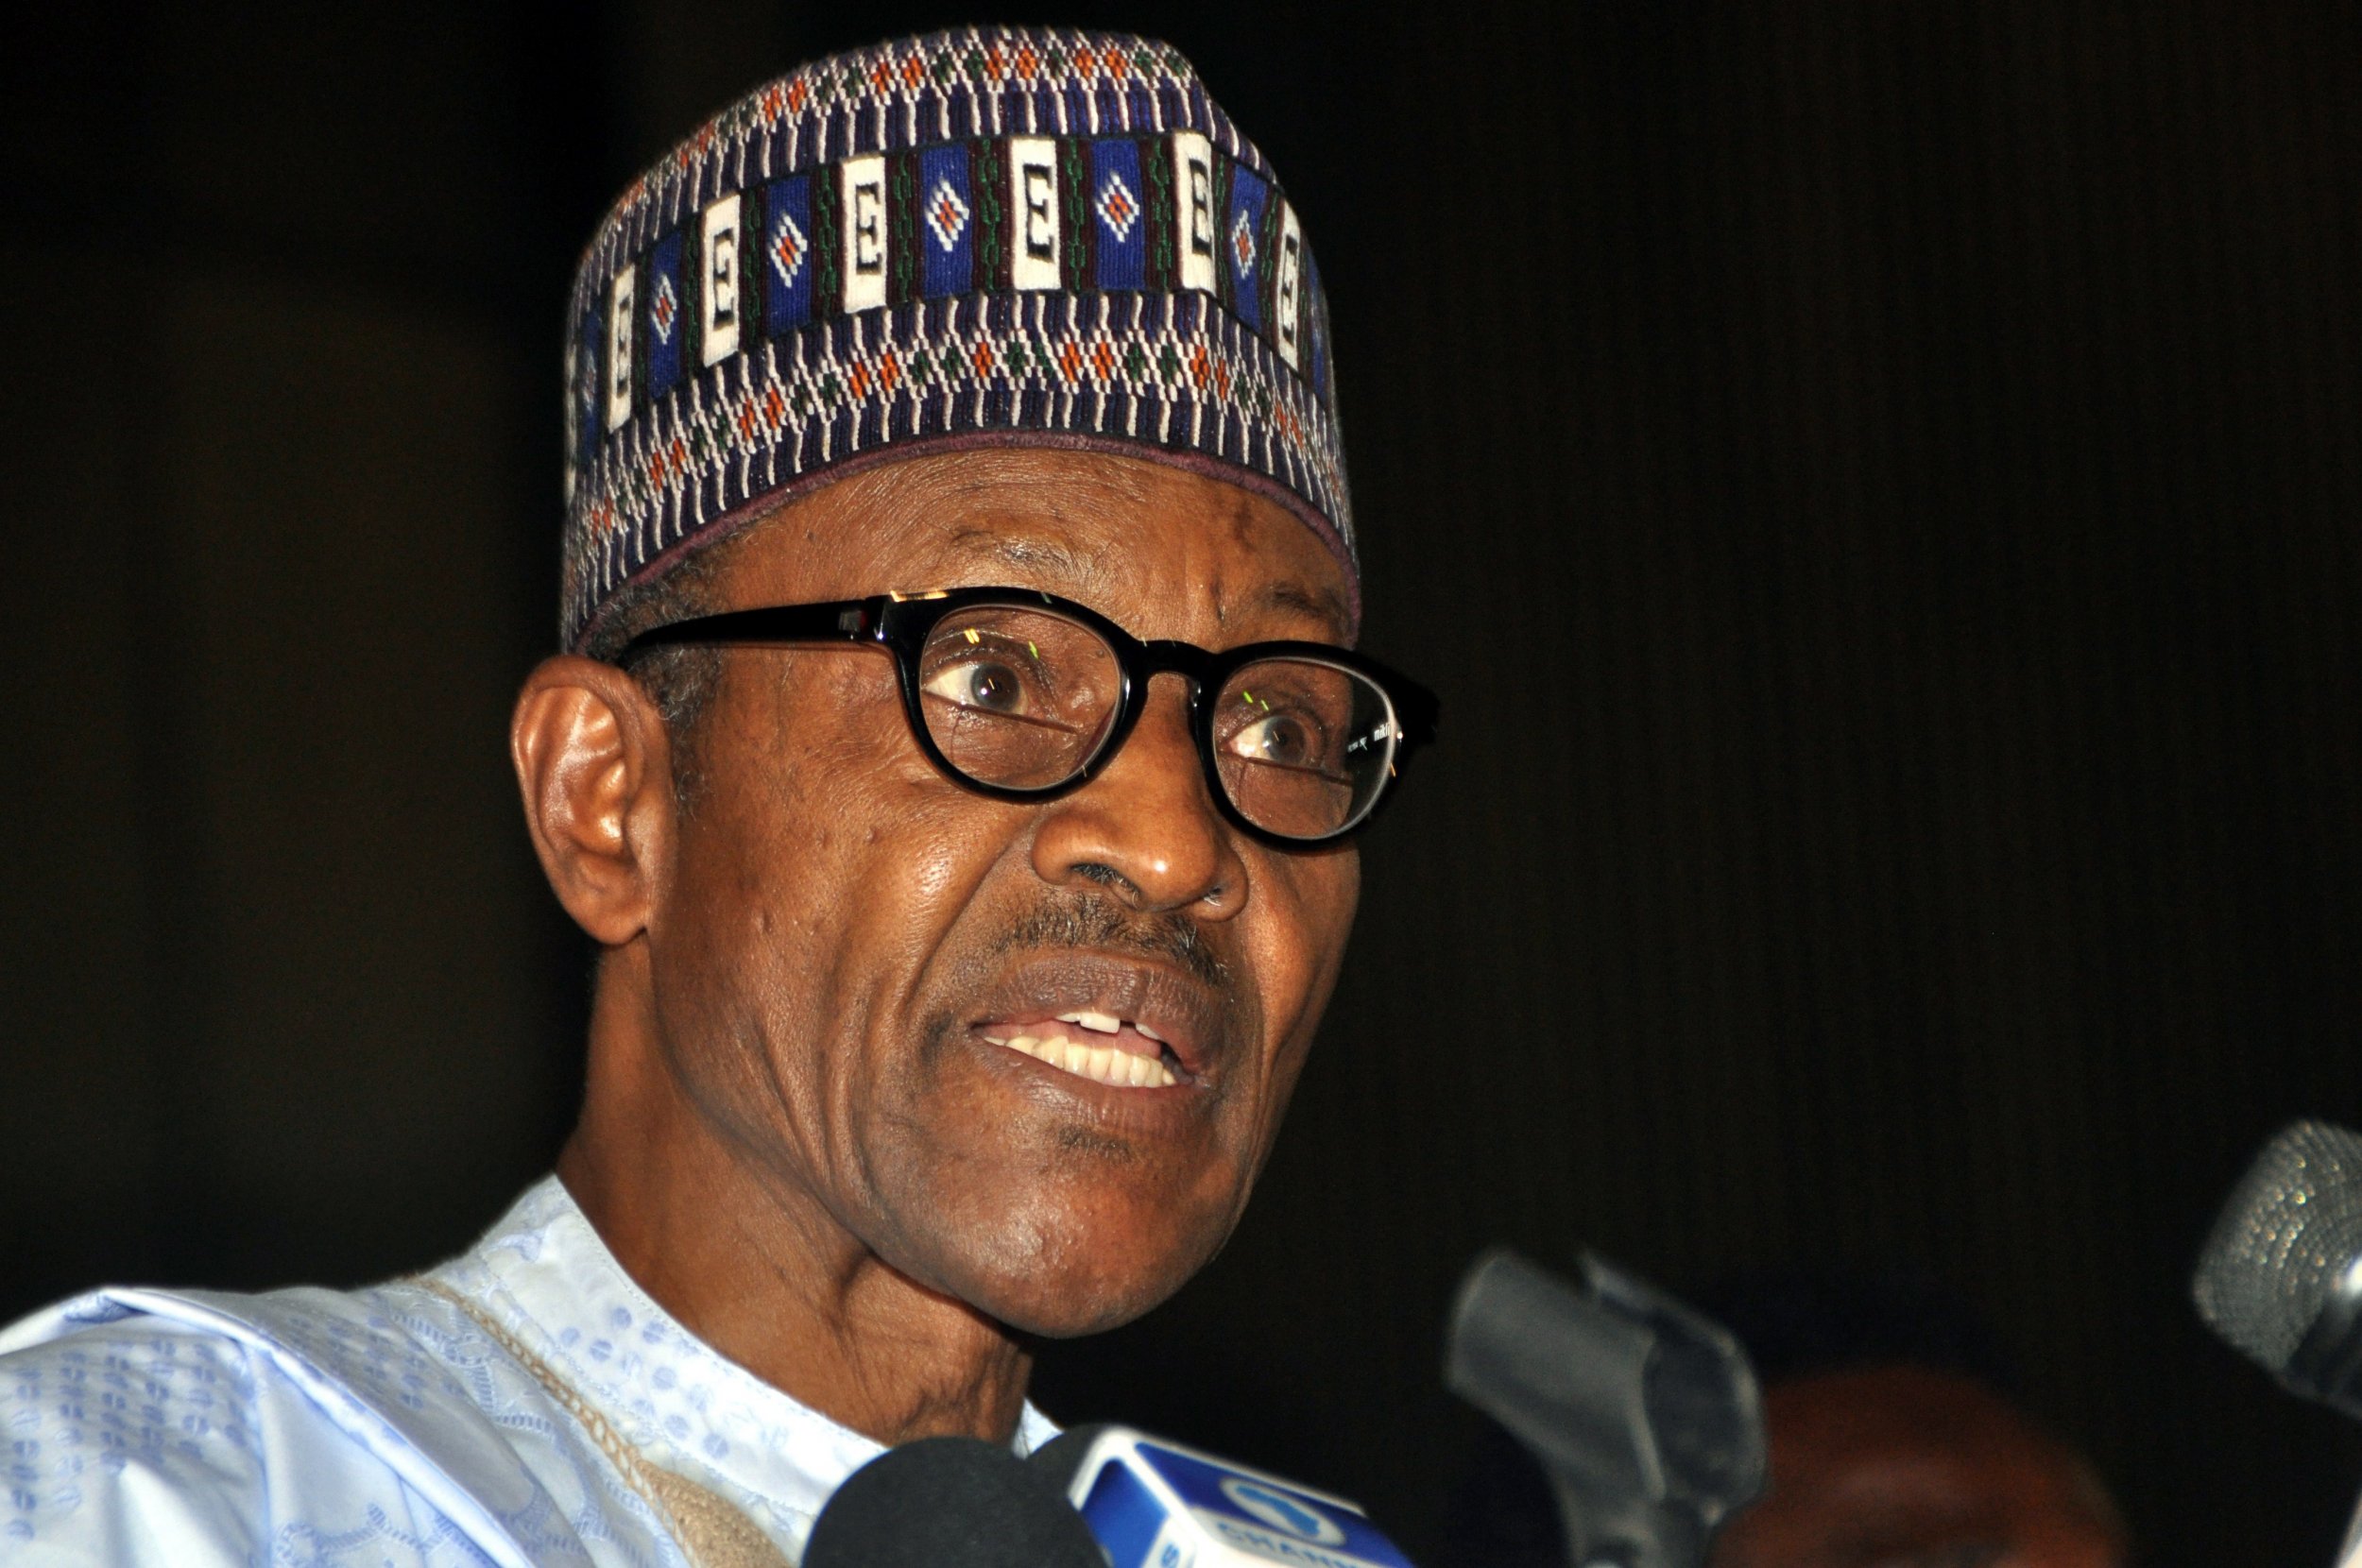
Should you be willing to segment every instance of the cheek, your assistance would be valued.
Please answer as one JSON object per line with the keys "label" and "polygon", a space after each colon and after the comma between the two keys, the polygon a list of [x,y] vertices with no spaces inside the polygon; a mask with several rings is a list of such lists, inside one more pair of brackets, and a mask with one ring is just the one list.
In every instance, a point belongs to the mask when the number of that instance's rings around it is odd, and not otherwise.
{"label": "cheek", "polygon": [[1267,1155],[1309,1052],[1314,1034],[1337,980],[1358,898],[1360,883],[1358,851],[1348,848],[1319,857],[1269,856],[1260,866],[1247,935],[1265,1031],[1265,1082],[1254,1133],[1256,1164]]}
{"label": "cheek", "polygon": [[1273,1048],[1292,1047],[1299,1062],[1336,982],[1358,903],[1360,878],[1358,852],[1350,847],[1327,854],[1297,858],[1273,855],[1262,864],[1250,937]]}
{"label": "cheek", "polygon": [[[758,675],[740,684],[734,714],[744,726],[725,770],[737,790],[724,832],[736,838],[737,877],[748,899],[792,920],[843,927],[880,897],[899,890],[948,886],[940,854],[911,852],[932,840],[911,830],[925,824],[935,776],[909,741],[885,660],[857,653],[780,659],[784,668],[766,682]],[[891,866],[892,888],[878,879]]]}
{"label": "cheek", "polygon": [[829,706],[799,726],[805,741],[782,747],[773,768],[783,783],[762,831],[771,851],[744,869],[749,894],[779,926],[800,933],[790,973],[779,977],[808,1008],[827,1011],[821,1026],[847,1060],[870,1060],[907,1047],[915,992],[1010,839],[1010,811],[950,784],[916,750],[888,678],[830,691]]}
{"label": "cheek", "polygon": [[859,973],[884,951],[906,946],[912,902],[950,884],[949,855],[928,839],[910,837],[914,784],[896,749],[909,750],[885,671],[858,656],[806,659],[774,654],[734,664],[705,722],[702,791],[682,824],[680,863],[671,896],[676,970],[698,972],[702,990],[737,1014],[731,1034],[761,1037],[775,1054],[836,1031],[848,1014],[859,1014]]}
{"label": "cheek", "polygon": [[951,899],[964,902],[967,882],[976,873],[972,862],[976,859],[967,835],[957,831],[955,823],[945,821],[934,825],[934,830],[920,833],[918,843],[912,846],[913,856],[906,878],[913,899],[921,906],[939,906]]}

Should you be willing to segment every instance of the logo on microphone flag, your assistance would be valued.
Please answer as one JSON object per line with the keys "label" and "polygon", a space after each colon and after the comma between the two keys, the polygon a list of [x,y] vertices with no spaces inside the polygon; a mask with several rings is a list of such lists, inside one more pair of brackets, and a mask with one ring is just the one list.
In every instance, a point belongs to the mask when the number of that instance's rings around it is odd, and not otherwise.
{"label": "logo on microphone flag", "polygon": [[1296,1568],[1412,1568],[1401,1552],[1353,1504],[1122,1429],[1110,1429],[1095,1444],[1077,1471],[1070,1493],[1114,1568],[1266,1568],[1275,1562]]}
{"label": "logo on microphone flag", "polygon": [[1231,1476],[1220,1482],[1220,1490],[1232,1504],[1263,1523],[1297,1538],[1324,1545],[1340,1545],[1345,1542],[1344,1532],[1325,1514],[1287,1491],[1242,1477]]}

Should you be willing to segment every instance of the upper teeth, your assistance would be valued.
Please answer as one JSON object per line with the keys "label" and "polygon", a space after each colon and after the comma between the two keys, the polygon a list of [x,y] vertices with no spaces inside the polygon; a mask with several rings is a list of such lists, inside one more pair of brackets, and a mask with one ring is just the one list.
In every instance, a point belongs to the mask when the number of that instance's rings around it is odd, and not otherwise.
{"label": "upper teeth", "polygon": [[[1057,1021],[1079,1025],[1087,1030],[1104,1033],[1113,1033],[1120,1031],[1124,1021],[1114,1015],[1089,1011],[1080,1011],[1059,1015]],[[1147,1025],[1135,1021],[1132,1026],[1137,1032],[1151,1041],[1162,1044],[1164,1038]]]}
{"label": "upper teeth", "polygon": [[1114,1086],[1170,1086],[1178,1081],[1160,1060],[1111,1048],[1090,1046],[1057,1035],[1043,1037],[1021,1034],[1007,1038],[985,1037],[988,1043],[1005,1046],[1073,1074]]}

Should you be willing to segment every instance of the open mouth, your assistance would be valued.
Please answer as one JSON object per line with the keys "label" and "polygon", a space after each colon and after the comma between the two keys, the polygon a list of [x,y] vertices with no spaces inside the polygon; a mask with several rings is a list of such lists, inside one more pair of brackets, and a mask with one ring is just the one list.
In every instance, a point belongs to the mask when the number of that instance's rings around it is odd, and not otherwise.
{"label": "open mouth", "polygon": [[1107,1014],[1085,1010],[1059,1014],[1053,1019],[1034,1023],[995,1025],[982,1035],[987,1043],[1020,1052],[1059,1070],[1114,1088],[1161,1088],[1178,1084],[1177,1062],[1163,1037],[1146,1025]]}

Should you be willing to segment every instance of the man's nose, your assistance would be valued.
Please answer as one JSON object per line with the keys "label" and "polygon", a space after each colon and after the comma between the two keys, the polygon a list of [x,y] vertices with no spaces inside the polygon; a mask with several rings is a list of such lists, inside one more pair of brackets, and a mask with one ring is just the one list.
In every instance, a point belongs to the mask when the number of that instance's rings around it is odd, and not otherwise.
{"label": "man's nose", "polygon": [[1108,889],[1141,912],[1187,912],[1207,919],[1228,919],[1243,907],[1247,895],[1246,871],[1227,824],[1216,809],[1190,727],[1180,676],[1155,676],[1145,710],[1117,756],[1087,785],[1050,804],[1033,844],[1036,873],[1055,886],[1089,882]]}

